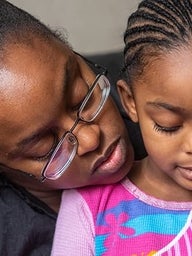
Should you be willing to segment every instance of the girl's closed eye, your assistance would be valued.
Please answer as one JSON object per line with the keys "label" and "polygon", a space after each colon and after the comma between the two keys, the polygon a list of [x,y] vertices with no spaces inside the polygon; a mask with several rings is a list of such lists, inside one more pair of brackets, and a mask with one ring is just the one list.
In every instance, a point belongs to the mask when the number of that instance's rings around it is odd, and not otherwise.
{"label": "girl's closed eye", "polygon": [[178,130],[182,127],[181,125],[171,126],[168,127],[164,126],[161,125],[156,122],[154,125],[154,130],[158,132],[164,132],[162,133],[172,134],[178,132]]}

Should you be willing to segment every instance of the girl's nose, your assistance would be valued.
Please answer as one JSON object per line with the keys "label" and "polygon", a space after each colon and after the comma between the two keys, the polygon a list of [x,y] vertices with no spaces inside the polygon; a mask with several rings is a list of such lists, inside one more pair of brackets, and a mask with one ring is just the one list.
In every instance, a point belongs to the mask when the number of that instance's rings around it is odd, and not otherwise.
{"label": "girl's nose", "polygon": [[101,134],[99,126],[95,124],[83,124],[77,127],[74,133],[77,138],[78,142],[78,147],[77,154],[80,156],[89,152],[93,151],[99,147],[101,137],[100,139]]}
{"label": "girl's nose", "polygon": [[192,133],[190,132],[189,131],[185,138],[183,138],[183,141],[185,141],[184,146],[183,145],[184,151],[188,154],[192,154]]}

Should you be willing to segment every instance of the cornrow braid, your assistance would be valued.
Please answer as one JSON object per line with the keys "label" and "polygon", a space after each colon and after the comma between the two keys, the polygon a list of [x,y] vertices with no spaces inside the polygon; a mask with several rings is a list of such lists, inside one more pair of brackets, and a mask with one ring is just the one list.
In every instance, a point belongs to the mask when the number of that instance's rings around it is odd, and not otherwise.
{"label": "cornrow braid", "polygon": [[124,34],[124,40],[125,44],[124,53],[125,58],[124,69],[126,71],[128,82],[131,84],[134,78],[140,75],[148,61],[147,56],[156,57],[166,51],[169,51],[178,47],[184,44],[187,45],[192,37],[192,0],[143,0],[138,6],[137,10],[129,17],[127,24],[127,28]]}

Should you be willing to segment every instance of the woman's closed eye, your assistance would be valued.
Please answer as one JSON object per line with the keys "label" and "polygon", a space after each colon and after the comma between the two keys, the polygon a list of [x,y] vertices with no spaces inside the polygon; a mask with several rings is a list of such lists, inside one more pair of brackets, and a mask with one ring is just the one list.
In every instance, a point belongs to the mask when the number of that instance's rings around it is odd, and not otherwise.
{"label": "woman's closed eye", "polygon": [[30,143],[28,146],[29,149],[25,150],[25,152],[24,153],[25,157],[32,159],[36,161],[44,161],[48,160],[51,156],[57,145],[59,140],[57,135],[51,134],[52,135],[47,135],[39,139],[38,141]]}

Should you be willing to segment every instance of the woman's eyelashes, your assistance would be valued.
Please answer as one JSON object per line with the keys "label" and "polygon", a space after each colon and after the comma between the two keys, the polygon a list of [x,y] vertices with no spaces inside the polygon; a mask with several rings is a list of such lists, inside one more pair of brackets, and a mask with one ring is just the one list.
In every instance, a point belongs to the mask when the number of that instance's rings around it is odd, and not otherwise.
{"label": "woman's eyelashes", "polygon": [[76,89],[75,95],[74,93],[73,98],[74,96],[72,104],[70,104],[70,109],[73,111],[78,111],[82,104],[84,100],[85,99],[88,92],[88,87],[84,87],[83,89],[82,87],[80,91],[77,91]]}
{"label": "woman's eyelashes", "polygon": [[58,136],[54,133],[49,136],[53,138],[44,138],[37,143],[34,147],[31,148],[31,153],[30,150],[27,154],[30,158],[36,161],[44,161],[49,159],[53,153],[58,144],[59,140]]}
{"label": "woman's eyelashes", "polygon": [[33,159],[36,161],[44,161],[49,159],[53,153],[56,147],[57,146],[52,146],[52,148],[50,148],[50,149],[46,154],[37,156],[33,156]]}

